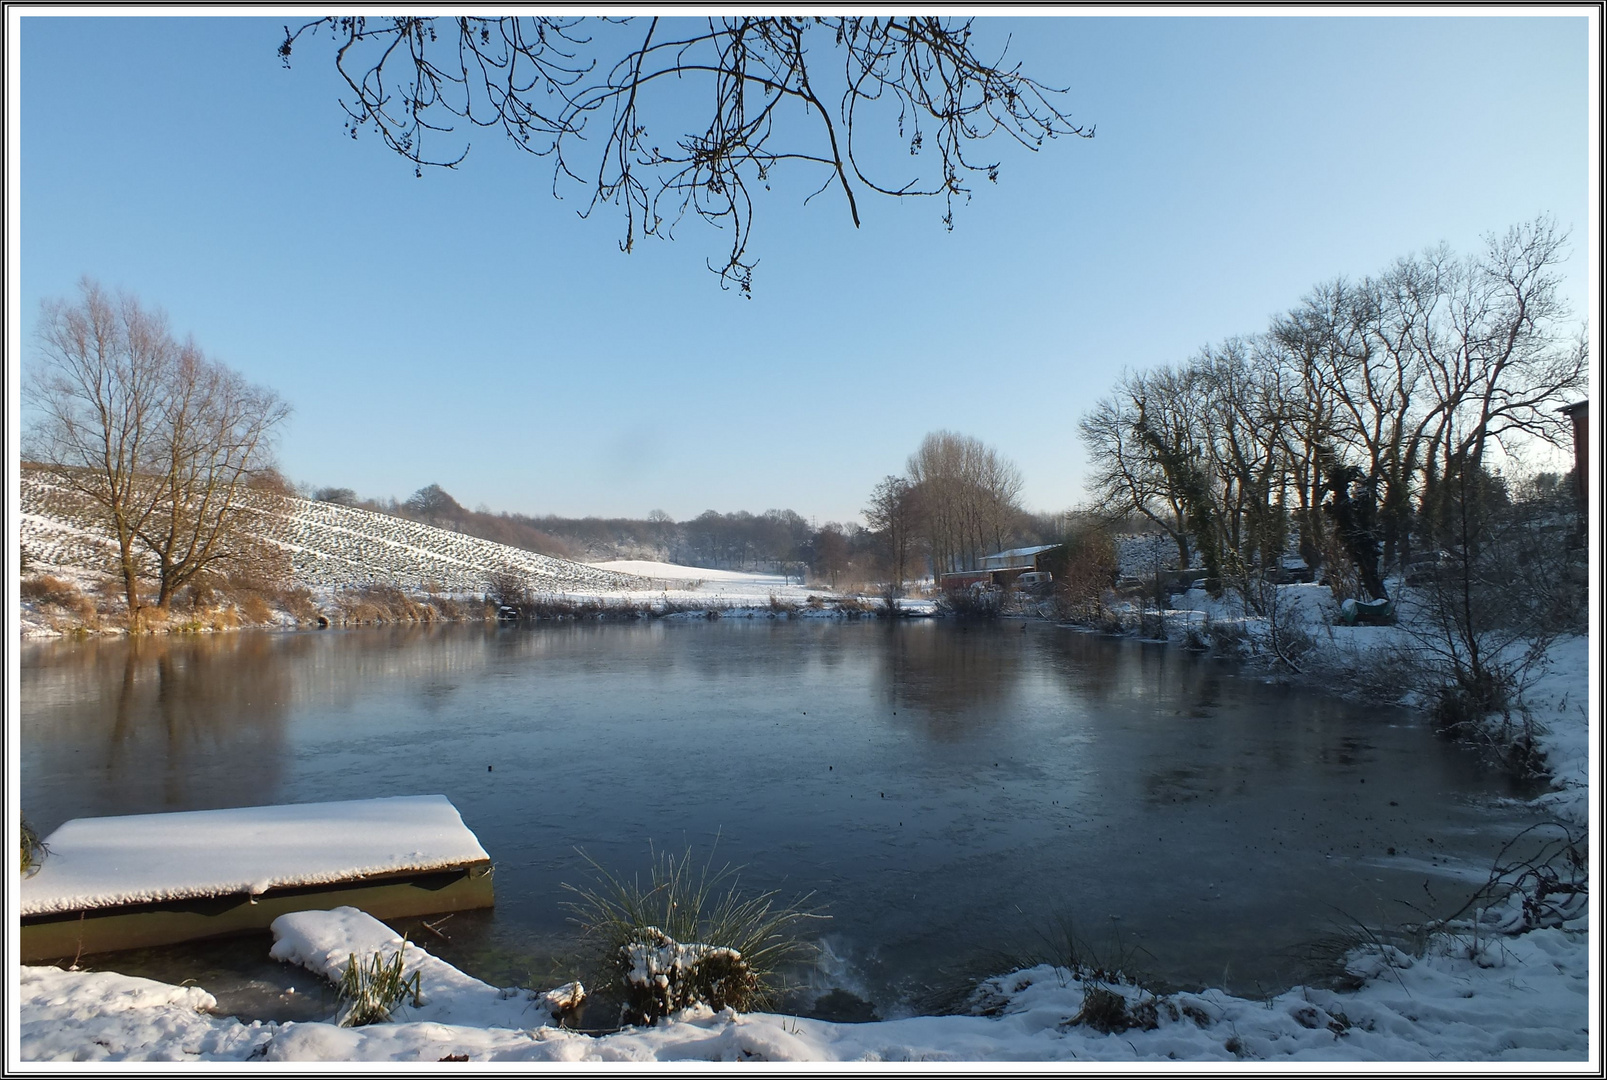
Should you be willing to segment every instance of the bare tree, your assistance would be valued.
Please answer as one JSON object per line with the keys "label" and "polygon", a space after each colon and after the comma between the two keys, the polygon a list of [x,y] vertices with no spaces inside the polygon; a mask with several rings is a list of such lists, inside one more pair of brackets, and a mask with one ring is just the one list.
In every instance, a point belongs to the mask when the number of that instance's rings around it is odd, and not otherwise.
{"label": "bare tree", "polygon": [[851,552],[850,538],[841,523],[829,522],[814,533],[809,542],[810,564],[815,573],[828,578],[831,588],[835,589],[840,575],[849,568]]}
{"label": "bare tree", "polygon": [[1139,433],[1139,402],[1147,402],[1147,421],[1173,428],[1184,427],[1182,414],[1173,407],[1175,386],[1164,370],[1152,374],[1123,373],[1112,396],[1100,401],[1079,421],[1079,434],[1088,449],[1092,468],[1089,485],[1097,510],[1108,519],[1120,519],[1137,512],[1163,530],[1176,547],[1179,567],[1191,565],[1191,543],[1182,491],[1154,457],[1151,446]]}
{"label": "bare tree", "polygon": [[1018,502],[1023,479],[1017,467],[977,439],[945,430],[929,434],[908,461],[908,476],[918,508],[919,532],[932,559],[934,574],[975,567],[987,552],[1001,549],[1022,511]]}
{"label": "bare tree", "polygon": [[139,539],[155,560],[158,577],[157,607],[165,611],[177,592],[203,571],[234,566],[251,560],[258,543],[241,518],[250,511],[249,489],[270,490],[278,476],[272,465],[271,441],[274,430],[289,416],[289,407],[271,390],[251,385],[237,373],[206,357],[191,341],[178,348],[169,372],[170,388],[159,416],[156,465],[160,494],[155,510],[138,529]]}
{"label": "bare tree", "polygon": [[[621,249],[629,252],[639,236],[668,236],[688,212],[728,231],[731,248],[711,269],[749,294],[755,261],[748,255],[754,196],[781,166],[797,167],[841,194],[857,227],[860,194],[943,196],[950,228],[955,198],[968,198],[970,176],[998,179],[999,162],[971,158],[974,145],[999,132],[1030,151],[1059,135],[1093,136],[1093,128],[1071,123],[1057,102],[1063,94],[1007,65],[1003,49],[987,60],[972,39],[972,20],[919,16],[736,17],[597,19],[570,16],[320,18],[286,30],[278,52],[286,64],[300,41],[328,32],[335,41],[334,62],[352,97],[342,101],[351,135],[370,128],[421,175],[424,166],[457,167],[470,149],[456,128],[500,130],[517,148],[553,159],[553,192],[575,184],[588,200],[583,216],[611,203],[626,217]],[[865,139],[866,125],[884,130],[905,153],[887,154],[888,139]]]}
{"label": "bare tree", "polygon": [[84,497],[118,545],[118,566],[131,620],[140,620],[140,574],[149,569],[157,576],[156,606],[165,611],[177,591],[204,571],[229,568],[256,550],[241,521],[253,498],[267,497],[254,483],[272,476],[271,436],[290,410],[272,391],[249,385],[240,375],[207,358],[192,342],[175,342],[160,311],[148,311],[126,293],[110,298],[95,282],[84,279],[77,304],[49,299],[43,304],[36,363],[29,371],[28,400],[33,410],[28,435],[29,456],[50,470],[54,482]]}
{"label": "bare tree", "polygon": [[1567,238],[1549,218],[1543,217],[1487,238],[1483,255],[1454,265],[1445,285],[1444,317],[1426,331],[1423,348],[1428,379],[1436,394],[1436,417],[1424,466],[1423,509],[1433,516],[1440,482],[1461,471],[1474,476],[1484,469],[1491,447],[1507,448],[1514,439],[1539,439],[1560,447],[1567,445],[1572,430],[1555,408],[1587,389],[1588,349],[1584,331],[1565,335],[1561,323],[1571,314],[1558,293],[1557,265],[1562,259]]}
{"label": "bare tree", "polygon": [[38,363],[30,368],[23,394],[35,413],[26,438],[25,456],[50,468],[53,482],[88,499],[118,545],[118,570],[131,616],[138,611],[141,556],[136,547],[138,532],[156,511],[161,488],[152,480],[158,455],[158,424],[168,390],[171,341],[161,314],[143,310],[131,295],[109,296],[96,282],[81,279],[78,303],[50,299],[43,303],[38,333]]}
{"label": "bare tree", "polygon": [[912,484],[906,477],[888,475],[875,487],[864,513],[869,528],[880,535],[885,545],[894,597],[902,594],[907,576],[908,562],[914,539],[913,534],[917,521],[917,507]]}

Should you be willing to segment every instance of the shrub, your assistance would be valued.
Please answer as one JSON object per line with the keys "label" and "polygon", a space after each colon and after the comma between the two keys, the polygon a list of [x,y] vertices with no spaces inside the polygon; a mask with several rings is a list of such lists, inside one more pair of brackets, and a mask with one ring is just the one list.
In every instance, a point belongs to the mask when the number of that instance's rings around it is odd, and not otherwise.
{"label": "shrub", "polygon": [[304,587],[289,587],[279,591],[275,598],[277,605],[299,622],[310,622],[316,620],[320,614],[310,591]]}
{"label": "shrub", "polygon": [[247,622],[261,624],[273,621],[274,614],[272,609],[260,593],[249,592],[240,597],[238,604],[241,615]]}
{"label": "shrub", "polygon": [[492,571],[487,576],[486,587],[488,602],[500,608],[505,607],[524,613],[524,609],[532,604],[531,592],[527,578],[515,569],[505,567]]}
{"label": "shrub", "polygon": [[337,1019],[338,1026],[358,1026],[390,1020],[391,1010],[411,993],[415,1008],[422,1003],[420,973],[416,971],[409,977],[403,976],[407,943],[404,937],[402,947],[388,956],[381,950],[362,960],[352,953],[337,990],[339,998],[346,1002]]}
{"label": "shrub", "polygon": [[42,574],[24,580],[20,583],[19,590],[21,599],[43,604],[75,610],[85,599],[77,586],[50,575]]}
{"label": "shrub", "polygon": [[1002,604],[1002,592],[993,589],[976,591],[965,589],[949,593],[943,599],[944,604],[954,615],[987,618],[994,618],[999,615]]}
{"label": "shrub", "polygon": [[746,1011],[771,1005],[783,989],[779,974],[783,965],[812,957],[816,948],[796,935],[805,920],[823,917],[803,907],[809,896],[781,904],[774,890],[745,897],[738,888],[737,871],[728,865],[715,872],[710,861],[695,871],[690,848],[682,856],[664,853],[654,857],[646,889],[636,877],[626,882],[587,858],[600,880],[595,888],[566,887],[579,898],[568,905],[593,951],[593,962],[605,975],[598,985],[612,984],[622,996],[621,1023],[648,1024],[672,1012],[695,1004]]}

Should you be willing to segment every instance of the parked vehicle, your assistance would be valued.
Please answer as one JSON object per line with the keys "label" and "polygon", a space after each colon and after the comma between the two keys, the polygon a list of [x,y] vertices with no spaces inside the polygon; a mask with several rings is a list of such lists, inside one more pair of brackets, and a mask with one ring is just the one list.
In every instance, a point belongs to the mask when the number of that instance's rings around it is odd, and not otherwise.
{"label": "parked vehicle", "polygon": [[1407,567],[1404,580],[1408,586],[1419,586],[1429,584],[1442,579],[1454,563],[1454,559],[1450,552],[1441,549],[1415,558]]}
{"label": "parked vehicle", "polygon": [[1314,573],[1301,556],[1285,556],[1279,560],[1278,566],[1267,573],[1267,580],[1273,584],[1310,583],[1313,579]]}

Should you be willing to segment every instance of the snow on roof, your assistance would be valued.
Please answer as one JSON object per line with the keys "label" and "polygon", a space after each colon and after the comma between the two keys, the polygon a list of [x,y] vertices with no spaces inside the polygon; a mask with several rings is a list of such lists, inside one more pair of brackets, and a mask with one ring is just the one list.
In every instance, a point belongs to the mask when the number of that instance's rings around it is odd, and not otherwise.
{"label": "snow on roof", "polygon": [[46,839],[48,854],[37,873],[21,882],[21,912],[23,916],[215,895],[260,894],[274,887],[324,884],[386,873],[435,870],[488,860],[488,856],[448,799],[440,794],[347,801],[69,820]]}
{"label": "snow on roof", "polygon": [[1040,553],[1061,546],[1056,544],[1041,545],[1011,549],[986,556],[985,559],[994,559],[1010,557],[1023,557]]}

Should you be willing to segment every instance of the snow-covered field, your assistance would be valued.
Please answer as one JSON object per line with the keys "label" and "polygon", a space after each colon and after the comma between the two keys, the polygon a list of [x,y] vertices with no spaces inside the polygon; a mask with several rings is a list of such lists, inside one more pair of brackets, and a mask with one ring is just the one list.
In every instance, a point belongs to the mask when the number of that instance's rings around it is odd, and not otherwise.
{"label": "snow-covered field", "polygon": [[[795,615],[836,617],[840,609],[820,602],[844,599],[830,589],[800,584],[797,579],[775,574],[709,569],[643,560],[619,560],[590,564],[598,569],[629,575],[648,582],[649,598],[679,606],[704,605],[734,617],[755,616],[769,613],[777,605],[787,606]],[[896,601],[899,612],[907,616],[929,616],[938,614],[934,600],[902,597]],[[641,590],[622,590],[592,594],[604,603],[642,600]],[[862,597],[862,604],[877,611],[883,602],[879,597]]]}
{"label": "snow-covered field", "polygon": [[[813,598],[836,598],[830,590],[806,587],[779,575],[716,570],[645,561],[626,561],[586,564],[550,557],[417,522],[355,508],[291,497],[253,503],[259,533],[288,553],[294,582],[324,600],[337,591],[377,585],[466,596],[483,596],[494,573],[518,574],[534,595],[579,603],[654,605],[685,610],[709,608],[740,615],[768,612],[775,605],[803,608]],[[87,591],[106,577],[116,555],[115,544],[80,511],[73,496],[49,484],[38,472],[22,473],[20,538],[31,559],[30,571],[60,577]],[[24,636],[52,633],[46,621],[25,614]],[[908,614],[931,614],[930,604],[910,603]]]}
{"label": "snow-covered field", "polygon": [[833,595],[818,588],[807,588],[792,578],[776,574],[698,568],[669,563],[640,560],[618,560],[589,564],[599,570],[630,576],[646,582],[648,590],[674,601],[689,602],[700,600],[729,607],[765,607],[772,599],[789,604],[804,604],[810,596]]}
{"label": "snow-covered field", "polygon": [[[428,585],[445,593],[484,593],[490,573],[509,570],[523,576],[534,591],[558,594],[590,594],[647,589],[650,583],[630,575],[547,556],[393,516],[325,502],[289,497],[281,499],[258,499],[249,506],[259,522],[258,533],[288,552],[296,584],[318,591],[381,584],[417,591]],[[23,472],[19,491],[22,508],[21,540],[43,573],[105,568],[116,547],[103,531],[74,516],[74,499],[31,470]]]}

